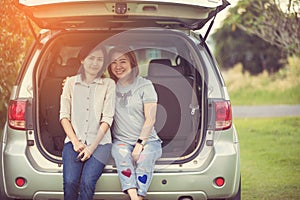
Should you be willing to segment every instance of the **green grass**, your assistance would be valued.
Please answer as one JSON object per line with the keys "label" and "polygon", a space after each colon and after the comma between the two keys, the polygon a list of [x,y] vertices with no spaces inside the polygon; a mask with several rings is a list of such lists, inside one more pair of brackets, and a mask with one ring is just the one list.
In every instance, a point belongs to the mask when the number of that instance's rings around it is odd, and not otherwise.
{"label": "green grass", "polygon": [[300,94],[299,90],[300,86],[300,68],[298,63],[300,62],[300,57],[290,57],[286,66],[278,72],[274,74],[268,74],[266,71],[256,76],[252,76],[248,73],[243,73],[241,63],[235,66],[229,70],[222,72],[226,85],[227,85],[232,104],[235,105],[264,105],[269,104],[273,105],[282,104],[300,104]]}
{"label": "green grass", "polygon": [[242,192],[242,199],[249,200],[259,199],[260,200],[272,200],[276,199],[285,200],[296,200],[300,199],[300,184],[299,186],[300,176],[300,117],[286,117],[282,118],[255,118],[236,119],[235,123],[239,136],[241,155]]}
{"label": "green grass", "polygon": [[234,91],[229,91],[232,104],[235,105],[264,105],[268,104],[270,105],[289,104],[300,104],[300,86],[296,86],[291,88],[286,89],[283,91],[273,91],[261,89],[253,90],[253,88],[244,88],[240,90]]}

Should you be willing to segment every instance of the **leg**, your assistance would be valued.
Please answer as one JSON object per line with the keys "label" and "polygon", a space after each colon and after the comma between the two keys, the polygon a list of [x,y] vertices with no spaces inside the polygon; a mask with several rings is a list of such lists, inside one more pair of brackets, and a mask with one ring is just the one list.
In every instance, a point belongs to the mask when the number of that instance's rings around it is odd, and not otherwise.
{"label": "leg", "polygon": [[80,191],[79,200],[93,200],[96,184],[102,173],[105,166],[105,165],[93,156],[92,156],[86,161],[85,161],[82,173],[80,187]]}
{"label": "leg", "polygon": [[142,196],[138,196],[137,191],[137,189],[135,188],[131,188],[127,190],[127,192],[130,198],[130,200],[140,200],[140,197]]}
{"label": "leg", "polygon": [[138,191],[138,195],[143,197],[146,196],[147,192],[152,180],[154,167],[155,165],[156,160],[161,157],[162,151],[161,145],[160,141],[151,141],[146,143],[144,149],[141,154],[139,159],[137,162],[136,172],[137,176]]}
{"label": "leg", "polygon": [[134,147],[130,145],[123,142],[118,141],[114,143],[112,147],[112,155],[115,161],[117,168],[120,181],[122,189],[123,192],[127,192],[130,196],[131,194],[131,199],[134,199],[134,190],[136,194],[136,190],[137,186],[136,182],[136,178],[135,169],[132,160],[131,153]]}
{"label": "leg", "polygon": [[63,166],[63,180],[64,196],[64,200],[76,200],[78,197],[79,185],[80,177],[83,165],[83,163],[81,162],[75,161],[76,157],[77,157],[78,153],[73,150],[73,146],[71,142],[67,142],[64,146],[62,154]]}

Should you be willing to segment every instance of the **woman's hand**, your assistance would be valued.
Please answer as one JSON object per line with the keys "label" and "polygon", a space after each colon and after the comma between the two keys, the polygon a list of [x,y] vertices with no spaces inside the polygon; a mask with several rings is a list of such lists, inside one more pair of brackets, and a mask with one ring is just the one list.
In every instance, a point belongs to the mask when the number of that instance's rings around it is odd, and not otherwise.
{"label": "woman's hand", "polygon": [[92,154],[91,153],[88,149],[87,146],[84,150],[79,153],[78,158],[80,158],[80,161],[83,162],[87,160],[91,157]]}
{"label": "woman's hand", "polygon": [[62,90],[66,82],[69,77],[67,76],[63,81],[61,85],[62,85]]}
{"label": "woman's hand", "polygon": [[82,141],[78,140],[73,143],[73,147],[74,151],[79,152],[81,152],[85,149],[86,145],[81,142]]}
{"label": "woman's hand", "polygon": [[85,146],[85,148],[78,154],[78,158],[81,159],[79,160],[83,162],[89,159],[92,155],[94,151],[91,147],[90,149],[90,146]]}
{"label": "woman's hand", "polygon": [[132,157],[134,162],[138,161],[139,158],[141,153],[143,150],[144,146],[142,144],[138,143],[137,142],[132,152]]}

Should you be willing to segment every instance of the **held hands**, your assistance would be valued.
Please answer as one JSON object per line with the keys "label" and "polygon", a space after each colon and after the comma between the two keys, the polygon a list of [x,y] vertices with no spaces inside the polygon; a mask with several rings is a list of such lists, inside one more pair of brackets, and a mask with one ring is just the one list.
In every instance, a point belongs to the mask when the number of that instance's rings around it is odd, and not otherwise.
{"label": "held hands", "polygon": [[77,140],[77,141],[73,143],[73,147],[74,151],[79,152],[83,151],[83,149],[87,146],[84,144],[79,140]]}
{"label": "held hands", "polygon": [[[109,126],[108,127],[107,123],[101,123],[100,127],[94,140],[92,143],[93,144],[88,145],[88,146],[82,143],[80,144],[84,145],[84,148],[80,148],[80,151],[76,151],[79,152],[78,156],[76,160],[79,160],[83,162],[89,159],[92,155],[98,146],[103,137],[107,130]],[[75,146],[74,144],[74,149],[76,152]],[[104,131],[102,130],[103,128],[104,130]],[[82,147],[81,145],[80,147]]]}
{"label": "held hands", "polygon": [[92,155],[96,148],[93,148],[92,145],[86,146],[85,144],[85,148],[78,154],[77,159],[81,161],[82,162],[83,162],[89,159]]}
{"label": "held hands", "polygon": [[134,162],[135,162],[139,159],[140,155],[143,150],[144,146],[142,144],[138,143],[137,142],[132,152],[132,157]]}
{"label": "held hands", "polygon": [[81,161],[83,162],[89,159],[92,155],[96,148],[94,146],[96,145],[90,145],[88,146],[84,144],[80,141],[78,141],[73,144],[74,151],[79,152],[79,153],[76,159],[77,161]]}

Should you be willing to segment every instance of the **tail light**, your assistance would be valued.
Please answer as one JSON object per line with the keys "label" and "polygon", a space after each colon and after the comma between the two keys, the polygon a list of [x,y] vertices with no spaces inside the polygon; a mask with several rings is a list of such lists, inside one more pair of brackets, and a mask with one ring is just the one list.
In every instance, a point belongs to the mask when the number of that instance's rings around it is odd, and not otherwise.
{"label": "tail light", "polygon": [[232,123],[232,111],[230,101],[216,101],[215,104],[215,129],[218,130],[225,130],[231,127]]}
{"label": "tail light", "polygon": [[222,177],[217,177],[214,181],[215,185],[219,187],[222,187],[224,185],[225,181],[226,180]]}
{"label": "tail light", "polygon": [[10,127],[15,129],[24,130],[25,130],[26,126],[25,118],[26,114],[26,100],[12,100],[9,102],[8,113],[8,122]]}
{"label": "tail light", "polygon": [[27,182],[27,180],[25,178],[21,177],[17,177],[15,180],[15,184],[19,187],[23,187]]}

